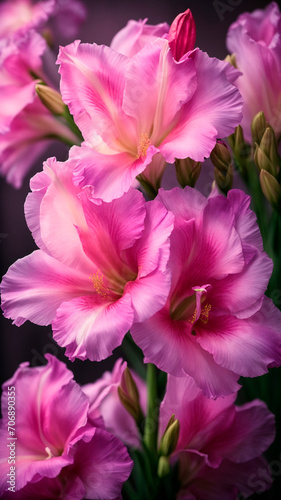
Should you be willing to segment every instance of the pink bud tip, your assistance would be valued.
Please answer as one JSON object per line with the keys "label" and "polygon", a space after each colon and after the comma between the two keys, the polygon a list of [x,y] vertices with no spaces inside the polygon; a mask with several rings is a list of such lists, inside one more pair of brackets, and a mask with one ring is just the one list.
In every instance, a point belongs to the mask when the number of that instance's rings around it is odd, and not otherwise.
{"label": "pink bud tip", "polygon": [[174,59],[178,61],[189,51],[194,49],[196,36],[196,28],[193,16],[189,8],[183,13],[179,14],[174,20],[170,28],[168,38],[169,45],[173,54]]}

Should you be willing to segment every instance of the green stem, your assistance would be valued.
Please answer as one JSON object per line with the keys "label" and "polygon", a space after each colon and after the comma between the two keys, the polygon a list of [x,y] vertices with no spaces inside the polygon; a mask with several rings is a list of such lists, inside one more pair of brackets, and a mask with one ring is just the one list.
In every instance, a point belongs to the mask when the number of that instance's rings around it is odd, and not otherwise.
{"label": "green stem", "polygon": [[158,421],[158,403],[159,403],[157,395],[157,369],[155,365],[148,363],[147,368],[147,391],[148,395],[147,412],[147,416],[145,420],[144,437],[144,443],[150,451],[156,454],[157,452]]}

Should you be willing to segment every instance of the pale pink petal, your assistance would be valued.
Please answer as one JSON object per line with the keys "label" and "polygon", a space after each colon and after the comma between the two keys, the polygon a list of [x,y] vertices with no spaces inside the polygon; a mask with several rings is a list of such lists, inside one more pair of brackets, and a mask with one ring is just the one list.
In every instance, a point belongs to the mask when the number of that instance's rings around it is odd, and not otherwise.
{"label": "pale pink petal", "polygon": [[[72,181],[73,169],[73,162],[69,160],[63,163],[58,162],[53,158],[48,160],[44,164],[44,171],[46,174],[46,191],[39,207],[40,221],[40,231],[42,240],[50,255],[61,262],[74,268],[89,270],[91,264],[84,254],[76,227],[83,229],[87,228],[81,201],[78,197],[80,190],[74,186]],[[28,198],[33,198],[31,193]],[[34,196],[37,197],[37,191]]]}
{"label": "pale pink petal", "polygon": [[18,326],[24,323],[27,319],[41,325],[46,325],[50,324],[56,315],[56,311],[62,302],[69,300],[82,294],[93,292],[93,287],[90,278],[91,270],[88,275],[69,268],[46,254],[39,250],[18,261],[11,266],[2,281],[1,287],[2,293],[2,305],[5,316],[14,319],[14,323]]}
{"label": "pale pink petal", "polygon": [[[176,155],[179,159],[189,157],[197,161],[204,161],[205,157],[208,157],[215,144],[217,137],[225,137],[231,134],[240,122],[242,117],[241,112],[242,98],[236,87],[229,82],[226,73],[226,63],[222,62],[215,58],[209,58],[207,54],[195,49],[193,55],[193,59],[196,67],[197,83],[197,88],[191,101],[186,103],[181,110],[181,115],[176,126],[162,143],[160,150],[164,157],[169,161]],[[182,65],[182,59],[179,64]]]}
{"label": "pale pink petal", "polygon": [[112,303],[106,301],[96,294],[83,296],[64,303],[58,308],[56,317],[53,323],[54,338],[61,346],[66,347],[66,355],[72,360],[77,357],[81,359],[87,358],[91,360],[99,361],[107,357],[112,354],[113,349],[120,345],[124,336],[130,328],[133,322],[134,315],[129,294],[126,294],[118,300]]}
{"label": "pale pink petal", "polygon": [[150,25],[146,24],[147,19],[139,20],[140,21],[129,20],[126,26],[122,29],[114,36],[110,45],[111,48],[126,56],[131,57],[141,50],[146,44],[151,42],[157,37],[163,37],[168,33],[169,29],[169,25],[166,23],[162,23],[155,25]]}
{"label": "pale pink petal", "polygon": [[[191,99],[196,89],[196,75],[194,63],[192,59],[188,59],[181,64],[177,64],[174,60],[170,51],[167,40],[159,39],[154,42],[145,46],[130,62],[127,67],[126,74],[126,82],[124,94],[123,107],[126,114],[135,118],[138,123],[138,130],[139,134],[147,134],[153,144],[158,147],[174,125],[177,113],[185,103]],[[177,152],[175,152],[172,159],[167,157],[162,153],[166,160],[172,162]]]}
{"label": "pale pink petal", "polygon": [[81,188],[85,186],[91,186],[91,199],[96,200],[102,199],[107,202],[119,197],[131,187],[137,175],[144,171],[147,165],[151,162],[152,158],[157,151],[153,146],[149,147],[145,158],[133,156],[125,152],[116,154],[102,154],[94,151],[86,146],[79,148],[72,148],[71,156],[76,162],[76,167],[74,171],[74,183]]}
{"label": "pale pink petal", "polygon": [[[126,126],[129,127],[129,122],[123,123],[126,117],[122,110],[122,96],[125,82],[124,75],[127,64],[127,58],[105,46],[85,44],[76,41],[65,47],[61,47],[57,62],[60,66],[61,82],[61,91],[64,102],[68,105],[71,112],[85,139],[90,141],[94,132],[100,135],[113,145]],[[73,93],[74,88],[78,90]]]}

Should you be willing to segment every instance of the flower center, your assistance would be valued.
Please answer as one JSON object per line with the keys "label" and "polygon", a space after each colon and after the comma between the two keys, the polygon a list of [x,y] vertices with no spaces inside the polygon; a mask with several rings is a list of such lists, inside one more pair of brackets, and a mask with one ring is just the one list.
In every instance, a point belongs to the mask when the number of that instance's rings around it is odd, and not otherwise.
{"label": "flower center", "polygon": [[151,143],[147,133],[142,133],[140,136],[140,138],[138,146],[138,151],[137,158],[144,157],[146,156],[147,150]]}
{"label": "flower center", "polygon": [[189,296],[184,299],[175,307],[170,309],[170,313],[173,320],[182,320],[190,322],[193,326],[199,319],[202,323],[207,324],[211,308],[210,304],[203,305],[206,300],[207,289],[211,287],[210,283],[205,285],[192,287],[192,291],[196,292]]}

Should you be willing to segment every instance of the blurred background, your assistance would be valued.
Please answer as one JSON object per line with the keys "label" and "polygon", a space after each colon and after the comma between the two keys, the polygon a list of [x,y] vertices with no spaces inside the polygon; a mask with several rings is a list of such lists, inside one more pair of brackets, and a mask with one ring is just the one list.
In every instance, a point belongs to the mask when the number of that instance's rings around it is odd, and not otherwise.
{"label": "blurred background", "polygon": [[[89,0],[84,2],[88,10],[87,18],[78,37],[84,42],[109,45],[114,35],[127,24],[129,19],[148,19],[149,25],[164,22],[171,23],[178,14],[190,8],[195,19],[197,30],[196,46],[211,55],[223,59],[227,54],[225,42],[226,34],[230,24],[243,12],[265,7],[268,2],[247,0],[221,0],[207,1],[191,0],[187,1],[175,0],[143,0],[139,3],[128,0]],[[73,372],[76,380],[81,384],[91,382],[112,366],[117,356],[125,354],[119,348],[116,354],[104,362],[96,363],[77,360],[71,364],[64,356],[64,350],[53,341],[51,327],[40,327],[27,322],[19,328],[1,316],[0,357],[1,383],[11,377],[21,362],[28,361],[34,366],[43,364],[46,351],[65,361]],[[42,162],[50,156],[55,156],[62,161],[68,157],[68,147],[54,143],[32,169],[19,191],[6,183],[5,179],[0,178],[0,236],[1,276],[6,273],[8,267],[18,259],[25,256],[35,250],[36,246],[26,225],[23,208],[25,199],[29,191],[29,179],[38,171],[42,170]],[[272,472],[276,479],[276,486],[268,493],[257,495],[252,498],[269,499],[281,498],[280,488],[281,466],[281,444],[278,439],[268,455],[272,465]],[[202,168],[203,174],[199,184],[201,191],[207,196],[212,182],[212,167],[207,161]],[[274,383],[275,371],[273,370],[270,383],[278,392],[271,395],[275,401],[275,408],[269,408],[274,411],[279,408],[278,422],[280,418],[280,385]],[[262,382],[258,381],[254,385],[253,394],[266,400],[268,383],[262,388]],[[251,399],[251,394],[246,395],[246,388],[240,399]],[[234,188],[239,185],[238,175],[234,175]],[[171,181],[166,174],[165,181],[166,188]],[[57,53],[58,47],[53,51]]]}

